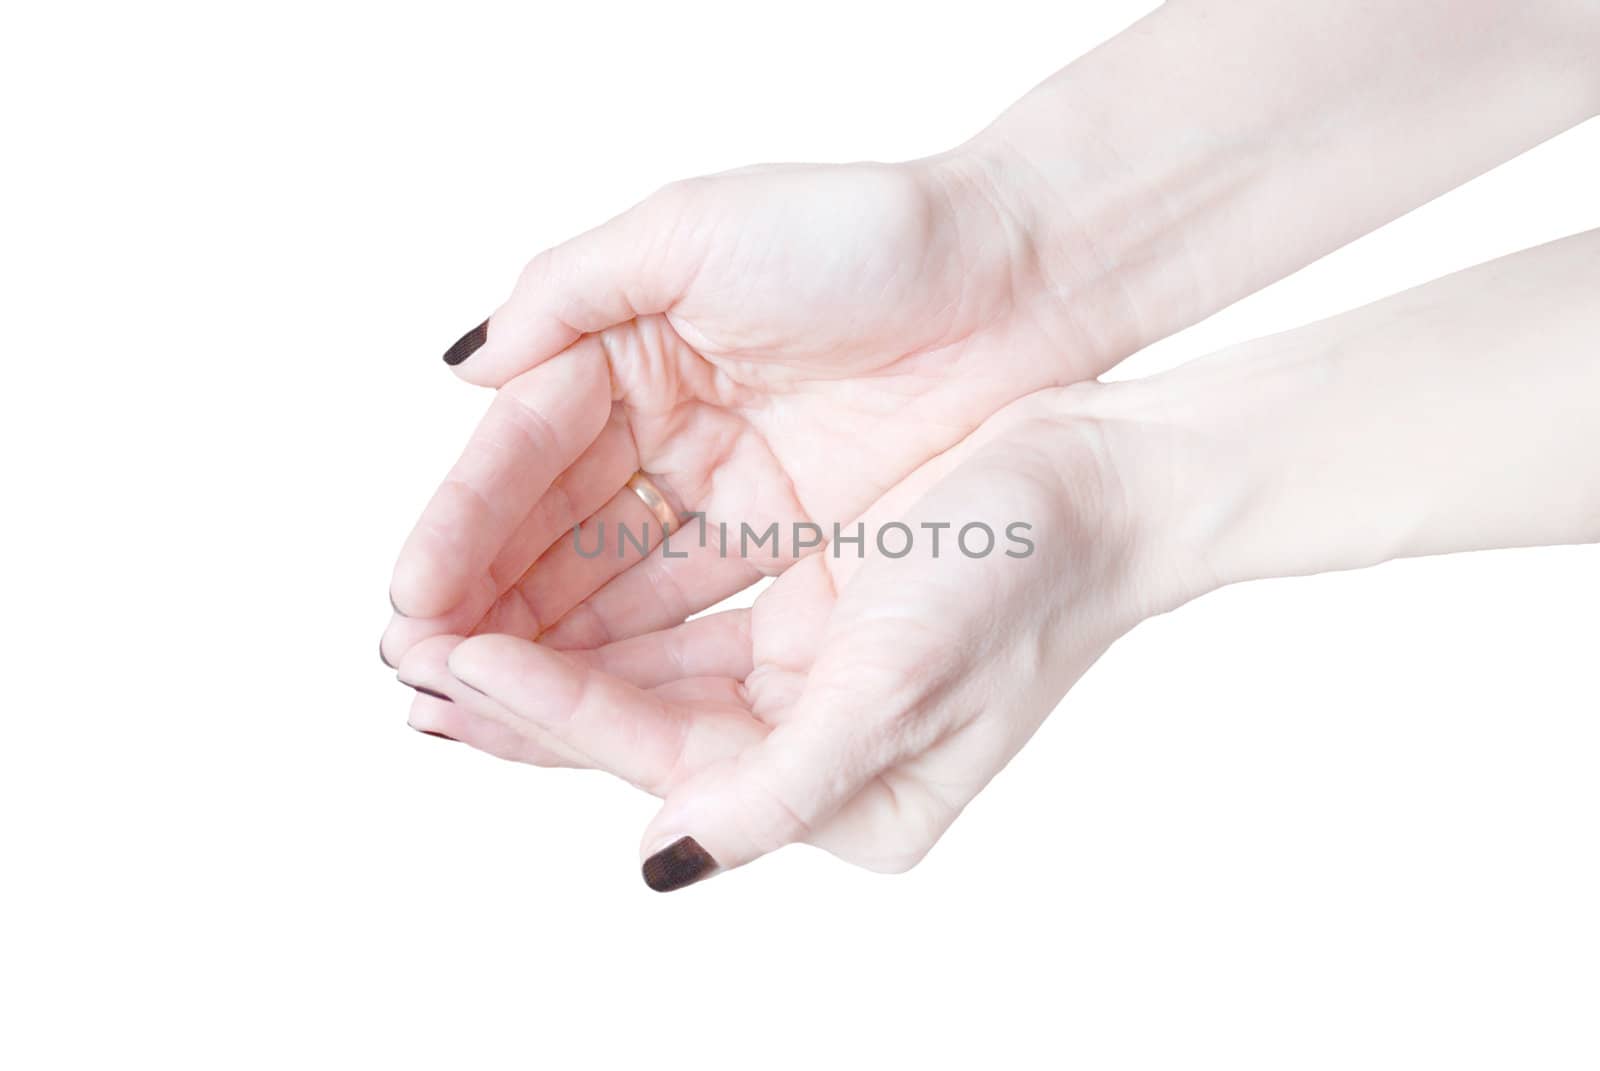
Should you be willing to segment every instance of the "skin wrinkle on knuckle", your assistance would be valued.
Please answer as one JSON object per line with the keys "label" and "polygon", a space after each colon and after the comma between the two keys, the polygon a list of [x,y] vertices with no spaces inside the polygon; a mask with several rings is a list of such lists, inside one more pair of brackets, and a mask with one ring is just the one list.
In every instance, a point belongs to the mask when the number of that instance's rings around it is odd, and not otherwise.
{"label": "skin wrinkle on knuckle", "polygon": [[[592,629],[590,635],[596,645],[618,642],[631,635],[629,615],[638,614],[639,606],[623,603],[615,589],[603,588],[566,613],[553,627],[565,631],[570,628],[581,631],[587,623]],[[653,589],[649,594],[656,595]]]}
{"label": "skin wrinkle on knuckle", "polygon": [[496,336],[509,329],[519,335],[531,327],[541,313],[548,312],[543,307],[548,289],[548,264],[549,250],[543,250],[527,261],[518,272],[509,294],[502,304],[489,317],[489,335]]}
{"label": "skin wrinkle on knuckle", "polygon": [[[640,388],[641,374],[641,362],[631,359],[630,349],[636,347],[638,342],[638,323],[629,322],[621,325],[609,327],[593,335],[607,368],[610,396],[615,401],[630,409],[628,400],[649,392]],[[632,451],[636,459],[641,455],[635,438]],[[631,421],[625,425],[632,440],[635,434]]]}
{"label": "skin wrinkle on knuckle", "polygon": [[[809,842],[814,836],[812,825],[789,803],[756,776],[745,774],[736,778],[735,794],[738,805],[735,809],[736,826],[748,845],[757,849],[755,855],[765,855],[790,843]],[[743,751],[736,762],[741,774],[748,768],[750,751]],[[756,823],[756,816],[777,817],[775,826],[769,821]],[[751,793],[757,793],[760,799],[751,799]]]}
{"label": "skin wrinkle on knuckle", "polygon": [[917,782],[907,779],[906,789],[895,788],[895,771],[885,771],[852,800],[850,806],[861,808],[871,819],[862,843],[853,845],[843,857],[849,862],[870,872],[889,875],[904,873],[914,868],[920,862],[949,825],[906,797],[921,791]]}
{"label": "skin wrinkle on knuckle", "polygon": [[529,456],[546,457],[562,454],[562,436],[546,416],[517,398],[502,395],[497,401],[509,427],[517,441],[505,444],[501,447],[513,461]]}
{"label": "skin wrinkle on knuckle", "polygon": [[663,721],[671,726],[674,736],[671,746],[672,756],[661,776],[640,787],[658,797],[665,798],[675,787],[691,778],[698,771],[689,763],[690,755],[689,742],[693,727],[689,718],[672,716],[669,708],[663,701],[661,712]]}
{"label": "skin wrinkle on knuckle", "polygon": [[574,528],[584,521],[593,519],[593,515],[582,518],[569,484],[560,480],[550,490],[559,500],[551,507],[547,514],[553,522],[559,517],[559,522],[552,525],[560,534],[555,543],[548,548],[525,569],[515,582],[519,586],[529,585],[534,579],[534,575],[546,555],[560,548],[562,539],[570,539]]}
{"label": "skin wrinkle on knuckle", "polygon": [[[579,289],[568,286],[559,292],[560,304],[552,310],[554,318],[573,335],[581,335],[585,333],[579,325],[601,323],[615,318],[601,306],[587,289]],[[553,268],[550,274],[554,278],[559,278],[560,272]],[[624,319],[632,319],[631,311]]]}
{"label": "skin wrinkle on knuckle", "polygon": [[579,522],[578,508],[569,477],[564,475],[553,483],[546,495],[554,500],[548,509],[553,519],[559,519],[559,523],[554,526],[563,533],[567,532]]}
{"label": "skin wrinkle on knuckle", "polygon": [[672,570],[667,565],[665,559],[653,555],[646,566],[645,578],[665,615],[672,620],[681,620],[688,615],[691,602]]}
{"label": "skin wrinkle on knuckle", "polygon": [[520,582],[515,584],[499,597],[485,620],[499,615],[503,620],[504,612],[513,607],[520,608],[529,624],[529,634],[537,636],[542,629],[541,618],[532,598]]}
{"label": "skin wrinkle on knuckle", "polygon": [[[540,514],[565,536],[577,521],[577,507],[568,477],[564,475],[552,484],[543,497],[531,510],[524,522],[540,520]],[[500,592],[507,593],[524,582],[539,564],[538,559],[513,575],[508,571],[509,563],[498,556],[491,566],[490,576]]]}
{"label": "skin wrinkle on knuckle", "polygon": [[[433,544],[434,554],[446,554],[452,559],[466,556],[471,544],[468,534],[474,525],[443,524],[435,517],[426,517],[424,530]],[[476,512],[481,517],[495,518],[500,515],[494,503],[475,486],[456,476],[446,476],[439,490],[457,498],[457,507],[467,507],[466,512]]]}
{"label": "skin wrinkle on knuckle", "polygon": [[680,634],[674,633],[669,636],[668,641],[665,645],[665,652],[677,678],[689,677],[688,656],[685,638]]}
{"label": "skin wrinkle on knuckle", "polygon": [[[578,324],[605,322],[615,319],[596,302],[590,287],[573,286],[575,278],[581,278],[596,259],[595,245],[602,241],[604,228],[613,225],[608,223],[546,250],[545,280],[542,284],[546,292],[554,290],[560,302],[552,311],[557,321],[575,334],[582,334]],[[631,314],[623,319],[632,319]]]}
{"label": "skin wrinkle on knuckle", "polygon": [[519,273],[514,289],[513,302],[518,295],[538,295],[545,287],[551,273],[551,264],[554,248],[547,248],[534,256],[525,264]]}
{"label": "skin wrinkle on knuckle", "polygon": [[[966,805],[982,787],[982,782],[975,783],[971,777],[953,783],[934,778],[920,771],[913,779],[915,789],[927,803],[921,813],[926,817],[925,827],[927,846],[931,847],[955,821]],[[959,732],[983,732],[982,719],[976,718],[947,735],[952,736]],[[1007,719],[1000,716],[987,719],[997,725],[1003,725]]]}
{"label": "skin wrinkle on knuckle", "polygon": [[571,610],[559,621],[551,629],[571,630],[583,634],[587,625],[586,638],[590,646],[598,647],[615,642],[621,638],[621,634],[612,629],[602,613],[593,602],[584,602]]}
{"label": "skin wrinkle on knuckle", "polygon": [[[543,693],[543,701],[549,704],[556,715],[542,720],[529,718],[535,725],[561,740],[568,746],[576,748],[575,744],[568,742],[568,736],[581,736],[589,727],[587,720],[603,713],[604,700],[595,686],[600,679],[598,674],[585,670],[580,663],[573,672],[572,667],[564,666],[565,687],[536,689]],[[535,669],[531,672],[519,672],[524,692],[536,690],[533,679],[539,671]],[[566,661],[561,655],[547,654],[543,657]]]}

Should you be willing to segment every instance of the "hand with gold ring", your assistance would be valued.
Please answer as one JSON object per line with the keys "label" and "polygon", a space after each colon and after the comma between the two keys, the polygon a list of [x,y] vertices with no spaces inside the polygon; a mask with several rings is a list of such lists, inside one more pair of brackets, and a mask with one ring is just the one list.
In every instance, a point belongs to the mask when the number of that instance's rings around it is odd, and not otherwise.
{"label": "hand with gold ring", "polygon": [[396,611],[380,648],[391,664],[429,635],[504,632],[563,648],[586,648],[675,624],[795,561],[795,555],[750,560],[691,545],[686,556],[579,554],[572,528],[634,531],[648,522],[657,544],[666,516],[693,513],[753,526],[850,523],[889,489],[1012,400],[1037,388],[1091,377],[1118,357],[1109,323],[1125,314],[1110,291],[1086,280],[1076,307],[1061,302],[1058,283],[1021,261],[1014,224],[971,162],[941,159],[910,164],[757,169],[671,187],[612,223],[534,259],[510,301],[451,355],[459,374],[498,389],[485,419],[419,519],[396,564],[390,594]]}
{"label": "hand with gold ring", "polygon": [[[608,223],[535,256],[507,300],[444,355],[461,378],[500,391],[488,417],[406,541],[391,582],[396,617],[382,643],[390,662],[426,635],[498,629],[564,647],[586,646],[674,624],[787,563],[656,556],[624,568],[613,555],[582,559],[558,537],[578,522],[651,517],[626,482],[643,471],[676,509],[752,523],[847,522],[1005,405],[1033,391],[1092,379],[1125,357],[1594,112],[1592,65],[1571,62],[1573,42],[1589,32],[1586,14],[1519,13],[1516,50],[1493,18],[1461,25],[1446,5],[1332,12],[1307,24],[1278,19],[1273,5],[1170,3],[1037,87],[977,136],[949,152],[900,164],[764,165],[671,184]],[[1447,120],[1477,110],[1495,87],[1537,82],[1539,107],[1468,129]],[[1372,42],[1449,39],[1420,65]],[[1216,62],[1216,55],[1273,56],[1262,71]],[[1430,136],[1444,125],[1464,143],[1445,155]],[[1340,181],[1347,160],[1368,161],[1359,185]],[[1284,158],[1285,145],[1317,148]]]}
{"label": "hand with gold ring", "polygon": [[[1229,582],[1362,566],[1398,556],[1600,540],[1600,427],[1592,417],[1600,389],[1599,230],[1473,269],[1371,306],[1148,379],[1041,391],[1013,404],[880,498],[862,518],[869,546],[836,544],[791,566],[745,610],[730,610],[589,649],[560,651],[510,635],[436,636],[412,646],[397,669],[401,680],[423,690],[412,723],[510,758],[540,754],[606,771],[664,799],[641,844],[644,879],[655,889],[674,889],[801,841],[877,871],[913,865],[1019,748],[1095,658],[1137,622]],[[1349,435],[1352,413],[1362,414],[1361,435]],[[1026,546],[1011,538],[1026,523]]]}
{"label": "hand with gold ring", "polygon": [[[628,483],[642,471],[673,509],[753,525],[852,522],[1010,402],[1038,390],[1092,379],[1135,350],[1237,299],[1594,112],[1592,66],[1570,61],[1590,22],[1584,13],[1519,15],[1513,50],[1498,19],[1448,25],[1450,46],[1415,55],[1372,48],[1373,40],[1437,40],[1449,6],[1334,12],[1307,24],[1277,19],[1265,2],[1215,7],[1175,1],[1041,85],[977,137],[948,153],[902,164],[768,165],[672,184],[612,221],[533,258],[505,303],[445,353],[459,376],[499,391],[484,422],[417,522],[398,559],[389,592],[396,611],[380,647],[390,663],[429,636],[500,632],[578,650],[672,626],[798,557],[584,555],[566,534],[579,522],[625,530],[655,516]],[[1469,130],[1443,121],[1478,108],[1491,89],[1532,80],[1540,106]],[[1263,71],[1214,61],[1248,43],[1249,56],[1273,56]],[[1464,140],[1444,155],[1430,136],[1443,123]],[[1361,184],[1339,181],[1348,160],[1367,161]]]}

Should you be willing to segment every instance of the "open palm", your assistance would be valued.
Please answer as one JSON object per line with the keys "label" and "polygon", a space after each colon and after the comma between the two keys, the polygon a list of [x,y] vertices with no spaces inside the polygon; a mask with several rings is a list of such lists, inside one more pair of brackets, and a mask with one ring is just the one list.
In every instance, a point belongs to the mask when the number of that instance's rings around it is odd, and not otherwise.
{"label": "open palm", "polygon": [[954,445],[1003,405],[1038,388],[1091,376],[1104,365],[1104,347],[1060,297],[1061,282],[1040,275],[1021,226],[979,180],[932,165],[755,168],[671,186],[619,218],[535,259],[458,372],[472,381],[501,388],[487,416],[413,531],[396,567],[391,594],[398,612],[383,640],[390,661],[430,635],[501,632],[584,649],[673,625],[796,559],[790,547],[776,557],[744,557],[695,543],[663,553],[581,556],[569,535],[574,526],[641,529],[652,517],[625,483],[642,470],[674,500],[675,508],[734,526],[848,525],[926,461]]}
{"label": "open palm", "polygon": [[905,557],[812,555],[789,570],[747,610],[728,611],[587,650],[560,652],[512,636],[436,637],[415,646],[400,667],[402,678],[449,697],[429,719],[477,746],[518,757],[518,749],[557,746],[579,763],[608,771],[667,801],[643,839],[646,856],[687,835],[721,867],[737,866],[793,841],[810,842],[869,869],[900,870],[913,864],[1026,740],[1069,687],[1111,642],[1144,614],[1124,508],[1093,425],[1038,417],[1039,402],[1030,397],[892,490],[864,518],[870,528],[895,518],[922,530],[957,518],[1001,532],[1018,521],[1029,526],[1031,553],[965,553],[949,530],[940,554],[925,537]]}

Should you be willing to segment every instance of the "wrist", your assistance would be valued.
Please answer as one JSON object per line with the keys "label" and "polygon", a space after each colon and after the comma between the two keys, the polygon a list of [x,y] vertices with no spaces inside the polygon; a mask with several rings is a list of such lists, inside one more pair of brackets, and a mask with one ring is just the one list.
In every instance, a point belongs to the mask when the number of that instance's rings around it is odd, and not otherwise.
{"label": "wrist", "polygon": [[[1316,333],[1276,337],[1242,345],[1159,376],[1110,384],[1085,384],[1062,392],[1061,412],[1071,420],[1092,422],[1102,443],[1104,477],[1117,485],[1131,519],[1128,541],[1135,575],[1154,577],[1169,609],[1220,587],[1247,580],[1364,567],[1411,552],[1408,540],[1422,525],[1427,506],[1421,497],[1377,477],[1386,451],[1353,451],[1351,436],[1384,417],[1361,399],[1382,396],[1381,375],[1346,360]],[[1349,416],[1360,411],[1365,417],[1353,426]]]}
{"label": "wrist", "polygon": [[1113,168],[1097,169],[1083,162],[1070,175],[1044,166],[999,124],[948,152],[915,162],[926,182],[957,222],[963,249],[984,251],[984,272],[1005,280],[1015,306],[1038,321],[1058,325],[1050,334],[1063,341],[1064,383],[1095,377],[1166,333],[1162,323],[1150,318],[1149,308],[1197,308],[1187,258],[1171,255],[1177,223],[1163,223],[1162,192],[1140,189]]}
{"label": "wrist", "polygon": [[1031,394],[990,419],[984,430],[995,429],[1008,453],[1007,470],[1033,474],[1046,489],[1042,544],[1065,546],[1069,558],[1054,567],[1078,577],[1094,575],[1107,617],[1120,622],[1124,631],[1146,618],[1169,611],[1222,584],[1205,551],[1227,536],[1225,518],[1195,506],[1247,493],[1247,480],[1215,481],[1216,497],[1190,497],[1168,453],[1175,439],[1157,398],[1147,391],[1124,391],[1129,384],[1081,383]]}
{"label": "wrist", "polygon": [[1241,580],[1358,568],[1398,558],[1508,547],[1589,542],[1600,538],[1600,453],[1592,400],[1600,396],[1600,364],[1593,359],[1600,314],[1592,296],[1600,268],[1600,232],[1591,232],[1491,262],[1292,332],[1256,340],[1148,379],[1109,384],[1084,384],[1058,392],[1057,413],[1094,426],[1103,445],[1105,478],[1120,485],[1144,571],[1167,569],[1181,598]]}

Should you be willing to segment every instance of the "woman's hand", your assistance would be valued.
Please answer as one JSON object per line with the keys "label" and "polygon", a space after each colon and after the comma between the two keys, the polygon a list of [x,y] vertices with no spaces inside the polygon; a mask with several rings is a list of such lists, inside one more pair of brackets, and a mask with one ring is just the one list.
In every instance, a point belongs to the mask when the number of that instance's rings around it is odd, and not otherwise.
{"label": "woman's hand", "polygon": [[1064,693],[1111,642],[1144,616],[1182,600],[1171,563],[1149,559],[1096,424],[1061,415],[1061,392],[1051,391],[1007,409],[958,451],[892,493],[863,521],[868,557],[815,553],[786,572],[753,605],[587,651],[562,653],[511,636],[439,637],[416,645],[399,666],[400,679],[454,701],[428,703],[412,723],[509,755],[555,743],[580,764],[598,766],[666,800],[645,836],[646,878],[657,888],[674,888],[717,868],[735,867],[790,842],[805,841],[872,870],[902,870],[919,860],[965,805],[1025,742]]}
{"label": "woman's hand", "polygon": [[1004,404],[1043,387],[1090,377],[1110,362],[1101,329],[1116,302],[1105,279],[1046,277],[1012,212],[1018,200],[956,156],[914,164],[756,168],[669,187],[621,217],[533,260],[510,300],[490,320],[484,344],[456,367],[468,379],[502,388],[490,412],[413,531],[396,566],[391,593],[397,614],[383,642],[389,660],[428,635],[504,631],[566,647],[587,646],[675,624],[794,559],[759,564],[698,554],[681,563],[665,559],[580,558],[565,538],[576,524],[639,527],[652,518],[624,484],[637,471],[646,471],[680,511],[752,526],[849,523],[919,465],[958,442]]}
{"label": "woman's hand", "polygon": [[[818,552],[787,572],[747,611],[728,612],[587,651],[562,653],[509,636],[439,637],[416,646],[400,665],[400,679],[439,695],[413,711],[413,723],[515,757],[552,745],[574,762],[606,769],[666,799],[645,835],[646,880],[669,889],[801,840],[868,867],[893,870],[913,864],[1028,737],[1099,653],[1137,622],[1226,582],[1359,566],[1399,556],[1516,545],[1600,540],[1600,302],[1600,232],[1592,232],[1473,269],[1325,322],[1252,343],[1153,379],[1043,391],[1007,407],[960,446],[916,471],[865,516],[868,534],[899,520],[914,537],[911,554],[853,557]],[[980,522],[997,536],[988,554],[964,554],[959,530]]]}
{"label": "woman's hand", "polygon": [[[1594,112],[1593,11],[1489,6],[1462,24],[1458,5],[1427,2],[1286,20],[1267,2],[1218,6],[1174,2],[1048,81],[962,150],[915,164],[758,168],[672,186],[611,223],[535,259],[509,302],[446,354],[467,380],[501,388],[490,414],[408,538],[392,579],[396,612],[380,649],[391,662],[428,637],[492,632],[539,639],[549,648],[590,651],[674,625],[761,577],[790,567],[797,555],[755,560],[691,550],[687,558],[582,557],[562,535],[584,521],[635,530],[652,518],[625,483],[642,469],[686,512],[759,529],[811,521],[826,529],[915,500],[934,486],[938,459],[996,410],[1034,391],[1090,378],[1133,351]],[[1183,401],[1168,400],[1177,422],[1139,440],[1157,458],[1189,458],[1202,477],[1170,477],[1172,499],[1203,495],[1185,523],[1205,529],[1234,491],[1258,507],[1272,496],[1234,486],[1253,468],[1203,460],[1242,423],[1230,416],[1189,452]],[[1296,567],[1296,549],[1269,532],[1185,567],[1222,580]],[[521,721],[514,730],[471,727],[474,743],[531,762],[585,762],[577,751]],[[422,699],[413,719],[450,718],[449,706]],[[1362,183],[1339,181],[1350,160],[1362,161]],[[1138,390],[1096,393],[1106,399],[1152,398]],[[1284,450],[1317,450],[1285,434]],[[1324,406],[1313,418],[1338,428]]]}
{"label": "woman's hand", "polygon": [[[398,613],[382,644],[387,659],[428,635],[494,629],[579,647],[675,623],[759,576],[748,564],[651,560],[626,572],[561,555],[554,536],[586,518],[645,522],[649,518],[622,488],[635,469],[649,472],[682,509],[748,522],[849,522],[907,474],[1025,392],[1094,377],[1125,356],[1595,112],[1600,103],[1592,53],[1600,28],[1593,5],[1521,5],[1417,2],[1283,14],[1279,4],[1175,0],[1042,84],[971,142],[948,154],[904,165],[765,166],[672,185],[609,224],[534,258],[509,301],[446,354],[467,380],[504,389],[491,415],[419,522],[397,563],[390,592]],[[1362,181],[1343,181],[1356,160]]]}

